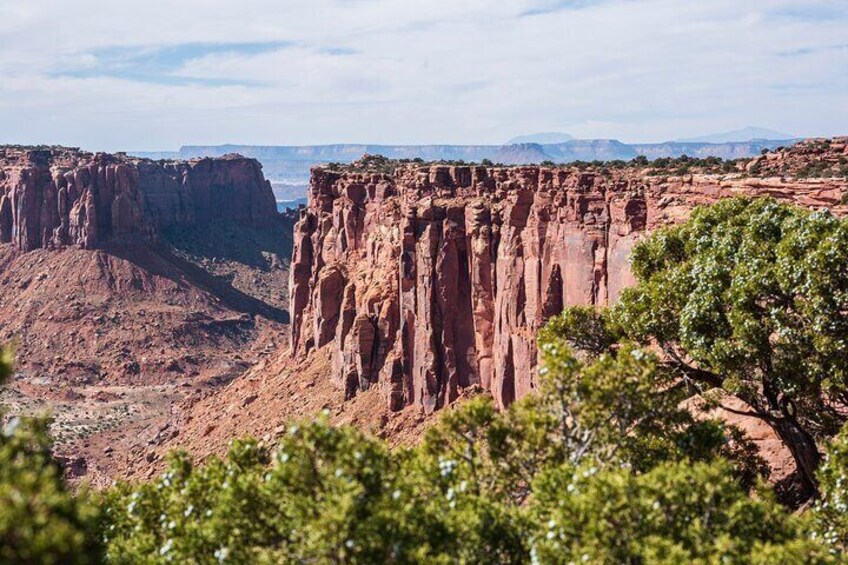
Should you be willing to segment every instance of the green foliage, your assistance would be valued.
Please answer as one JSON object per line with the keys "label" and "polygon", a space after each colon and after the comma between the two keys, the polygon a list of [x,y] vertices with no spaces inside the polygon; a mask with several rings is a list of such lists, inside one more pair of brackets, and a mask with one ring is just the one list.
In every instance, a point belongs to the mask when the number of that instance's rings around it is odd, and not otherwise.
{"label": "green foliage", "polygon": [[[433,457],[455,461],[465,478],[480,492],[521,504],[530,494],[530,486],[542,469],[564,464],[627,465],[633,469],[649,468],[659,461],[694,455],[685,436],[701,428],[678,405],[675,394],[658,394],[657,390],[670,384],[666,376],[658,371],[654,357],[638,349],[629,348],[619,356],[604,355],[588,365],[578,361],[564,342],[546,342],[541,347],[543,366],[540,372],[538,392],[514,403],[504,412],[498,413],[487,398],[471,400],[460,410],[446,415],[439,425],[428,431],[422,449]],[[725,440],[719,432],[710,438],[705,433],[698,445],[707,459],[715,456]]]}
{"label": "green foliage", "polygon": [[[837,407],[848,402],[848,286],[848,223],[823,210],[814,212],[764,199],[726,199],[708,208],[697,208],[688,222],[675,227],[659,230],[634,248],[631,267],[639,284],[623,292],[619,303],[611,310],[592,315],[580,310],[568,310],[551,330],[593,356],[604,350],[615,351],[622,338],[660,348],[663,365],[690,386],[705,393],[713,389],[737,396],[751,407],[752,413],[770,424],[794,455],[806,497],[816,493],[814,474],[820,457],[814,440],[835,434],[843,418]],[[708,394],[707,398],[720,399],[721,395]]]}
{"label": "green foliage", "polygon": [[[622,159],[585,161],[579,160],[561,163],[548,160],[541,161],[539,165],[543,167],[561,167],[593,172],[606,176],[611,175],[613,171],[630,168],[649,168],[648,175],[668,175],[673,174],[682,175],[696,172],[710,174],[716,174],[737,172],[740,164],[746,160],[726,160],[716,157],[694,158],[683,155],[679,157],[664,157],[649,161],[646,156],[640,155],[628,161]],[[365,155],[360,160],[349,163],[330,162],[322,166],[330,171],[378,172],[385,174],[393,174],[396,168],[401,165],[434,166],[474,166],[476,163],[468,163],[463,160],[448,160],[444,159],[428,161],[418,157],[412,159],[406,158],[392,159],[379,155]],[[527,166],[520,164],[507,165],[485,158],[480,160],[480,166],[504,168]]]}
{"label": "green foliage", "polygon": [[626,344],[619,355],[602,354],[594,363],[587,365],[579,364],[564,344],[548,341],[541,344],[543,366],[540,372],[540,393],[534,409],[550,414],[558,433],[553,444],[563,448],[568,461],[574,465],[588,459],[598,463],[610,463],[619,459],[637,468],[657,450],[666,450],[660,444],[672,437],[679,427],[689,422],[686,414],[677,407],[677,399],[672,395],[657,392],[672,385],[667,375],[657,369],[655,357]]}
{"label": "green foliage", "polygon": [[[543,430],[540,441],[527,451],[535,456],[554,445],[561,452],[546,459],[546,464],[567,462],[584,465],[589,459],[595,464],[623,464],[634,470],[646,470],[664,461],[682,460],[708,461],[719,455],[732,462],[737,477],[748,487],[767,474],[767,467],[752,445],[739,430],[720,421],[696,421],[689,412],[679,406],[688,393],[674,374],[661,365],[657,357],[626,342],[614,348],[608,346],[588,364],[578,362],[558,333],[574,322],[579,329],[587,327],[586,321],[602,319],[592,317],[587,309],[575,309],[552,320],[539,338],[543,365],[540,371],[539,394],[529,396],[512,406],[506,415],[519,414],[510,424],[513,434],[522,438],[533,437]],[[534,422],[538,430],[531,434],[525,422]]]}
{"label": "green foliage", "polygon": [[425,499],[431,511],[442,518],[445,530],[450,533],[450,541],[445,548],[447,552],[444,556],[447,561],[501,563],[521,563],[527,555],[526,534],[529,526],[520,508],[508,498],[509,489],[492,456],[490,442],[492,426],[502,418],[489,399],[480,397],[467,402],[462,408],[445,413],[438,425],[428,430],[421,446],[415,451],[410,473],[415,487],[410,494]]}
{"label": "green foliage", "polygon": [[818,472],[818,476],[822,493],[821,499],[817,501],[813,513],[815,521],[816,537],[820,538],[831,547],[834,553],[842,555],[848,555],[848,427],[847,425],[835,439],[830,443],[823,462]]}
{"label": "green foliage", "polygon": [[[655,159],[649,163],[652,169],[650,174],[657,175],[666,175],[670,174],[683,175],[688,174],[696,170],[700,172],[716,174],[723,173],[735,172],[737,168],[737,161],[729,160],[726,161],[717,157],[696,158],[690,157],[684,154],[679,157],[663,157]],[[639,161],[639,156],[631,162],[631,164],[643,166],[649,164],[645,161]]]}
{"label": "green foliage", "polygon": [[731,199],[695,211],[687,224],[658,232],[633,251],[633,270],[640,284],[624,293],[612,316],[627,335],[645,344],[655,340],[673,358],[690,357],[700,368],[720,375],[724,387],[762,410],[777,409],[757,391],[766,383],[764,395],[791,398],[796,405],[798,417],[811,423],[814,430],[834,431],[833,411],[824,396],[848,401],[848,366],[844,363],[848,350],[848,280],[843,276],[848,268],[848,224],[825,211],[813,212],[767,200]]}
{"label": "green foliage", "polygon": [[[101,549],[97,532],[99,513],[84,490],[75,498],[62,480],[61,469],[51,455],[46,420],[13,417],[0,430],[0,563],[40,563],[51,564],[94,563],[99,561]],[[0,348],[0,386],[12,373],[12,355],[9,349]]]}
{"label": "green foliage", "polygon": [[402,452],[392,457],[384,444],[367,438],[352,428],[333,428],[323,420],[302,426],[294,426],[273,454],[252,440],[235,442],[226,460],[213,459],[200,467],[194,467],[183,454],[176,456],[160,481],[134,486],[123,485],[108,495],[108,513],[116,527],[109,531],[109,559],[116,563],[205,562],[268,563],[291,562],[341,563],[422,562],[433,556],[442,531],[436,518],[430,515],[424,501],[409,497],[407,478],[398,468],[407,458]]}
{"label": "green foliage", "polygon": [[562,338],[571,346],[584,353],[593,357],[612,352],[615,345],[622,339],[623,335],[611,319],[609,310],[599,310],[590,306],[576,306],[567,309],[553,318],[538,332],[537,339],[540,344],[555,343]]}
{"label": "green foliage", "polygon": [[805,536],[804,524],[778,505],[763,484],[752,498],[723,432],[711,423],[696,423],[677,407],[675,392],[656,393],[669,383],[654,357],[630,345],[586,363],[577,360],[563,342],[543,348],[544,368],[538,392],[499,412],[488,397],[478,397],[444,413],[417,448],[394,451],[350,428],[334,428],[321,420],[292,429],[273,453],[252,441],[236,442],[227,458],[195,467],[183,456],[174,457],[169,471],[157,482],[117,488],[107,495],[109,561],[118,563],[215,562],[258,563],[297,562],[334,563],[564,563],[568,562],[769,563],[826,562],[826,546]]}
{"label": "green foliage", "polygon": [[[677,407],[678,391],[656,357],[626,343],[580,362],[565,342],[551,331],[543,346],[539,390],[499,412],[488,397],[478,397],[444,413],[417,448],[395,450],[351,427],[332,427],[324,418],[291,427],[273,450],[251,439],[234,441],[227,457],[196,465],[183,453],[172,454],[168,470],[156,482],[117,485],[98,500],[102,514],[84,493],[75,499],[66,490],[50,453],[45,422],[19,422],[0,437],[0,561],[14,563],[82,563],[103,561],[99,539],[106,542],[106,563],[443,563],[826,563],[845,549],[806,535],[806,523],[776,504],[765,485],[757,485],[755,497],[726,431],[711,422],[697,423]],[[824,504],[817,510],[818,524],[825,524]],[[585,324],[589,316],[567,318]]]}
{"label": "green foliage", "polygon": [[46,421],[12,418],[0,432],[0,563],[43,563],[48,564],[97,563],[101,554],[98,530],[98,511],[85,492],[74,498],[62,479],[61,470],[51,455]]}
{"label": "green foliage", "polygon": [[12,373],[12,354],[10,349],[4,348],[0,348],[0,387]]}
{"label": "green foliage", "polygon": [[847,169],[844,163],[838,163],[834,164],[825,160],[814,160],[805,163],[794,175],[798,178],[825,178],[845,176]]}
{"label": "green foliage", "polygon": [[700,463],[679,462],[662,464],[643,474],[635,474],[626,468],[564,467],[550,469],[541,475],[534,487],[535,503],[532,509],[536,522],[543,525],[534,547],[537,560],[543,563],[770,563],[827,563],[828,558],[824,548],[813,541],[805,541],[803,524],[786,512],[767,495],[753,498],[738,485],[723,462]]}

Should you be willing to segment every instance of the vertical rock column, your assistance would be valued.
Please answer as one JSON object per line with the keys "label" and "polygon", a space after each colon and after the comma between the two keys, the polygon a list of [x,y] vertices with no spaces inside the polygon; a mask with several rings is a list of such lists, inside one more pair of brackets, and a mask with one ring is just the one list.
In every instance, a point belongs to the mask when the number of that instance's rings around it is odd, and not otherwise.
{"label": "vertical rock column", "polygon": [[479,382],[474,316],[472,302],[472,276],[464,206],[461,202],[443,207],[427,200],[407,214],[404,225],[403,248],[399,267],[401,343],[404,348],[402,366],[407,374],[409,398],[429,412],[457,398],[460,389]]}
{"label": "vertical rock column", "polygon": [[524,232],[533,202],[533,192],[526,188],[518,188],[509,193],[509,198],[503,209],[503,222],[496,263],[497,290],[495,298],[494,377],[491,384],[493,394],[498,405],[506,406],[516,399],[518,385],[524,386],[524,372],[528,367],[531,355],[535,360],[535,342],[528,329],[527,294],[527,279],[535,277],[535,271],[527,272],[525,240],[527,236]]}
{"label": "vertical rock column", "polygon": [[494,317],[496,284],[494,266],[498,250],[497,245],[500,228],[493,222],[491,208],[481,201],[475,200],[466,207],[466,231],[468,235],[471,303],[471,317],[473,325],[476,372],[479,383],[485,389],[490,389],[494,373],[493,345],[494,341]]}
{"label": "vertical rock column", "polygon": [[311,300],[310,289],[312,278],[313,263],[315,261],[312,242],[312,236],[317,220],[313,214],[304,209],[294,227],[293,256],[290,264],[289,283],[291,320],[290,325],[290,345],[293,352],[307,353],[314,345],[314,338],[309,331],[308,323],[311,319]]}

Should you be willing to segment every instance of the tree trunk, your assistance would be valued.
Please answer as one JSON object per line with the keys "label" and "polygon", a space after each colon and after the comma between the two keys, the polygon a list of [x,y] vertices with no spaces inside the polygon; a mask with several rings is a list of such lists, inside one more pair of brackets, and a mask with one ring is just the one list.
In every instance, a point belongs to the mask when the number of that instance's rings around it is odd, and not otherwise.
{"label": "tree trunk", "polygon": [[771,425],[780,438],[789,449],[793,457],[804,490],[802,494],[806,499],[819,497],[818,485],[815,475],[821,460],[821,456],[816,445],[814,438],[800,426],[795,418],[789,415],[770,421]]}

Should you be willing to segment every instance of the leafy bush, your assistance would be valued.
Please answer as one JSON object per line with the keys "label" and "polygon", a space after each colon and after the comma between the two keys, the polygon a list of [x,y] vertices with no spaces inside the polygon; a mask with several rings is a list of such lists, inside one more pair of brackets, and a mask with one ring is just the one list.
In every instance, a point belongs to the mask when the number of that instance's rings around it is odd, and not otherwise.
{"label": "leafy bush", "polygon": [[[101,554],[98,511],[85,492],[74,498],[62,479],[61,469],[51,455],[46,420],[11,418],[0,431],[0,563],[23,563],[66,564],[99,562]],[[0,384],[11,374],[11,354],[6,350],[0,350]]]}
{"label": "leafy bush", "polygon": [[122,485],[107,494],[106,504],[113,528],[107,532],[109,560],[117,563],[202,562],[270,563],[291,562],[425,562],[438,553],[443,535],[424,501],[410,496],[410,480],[399,470],[406,458],[402,453],[394,457],[383,443],[367,438],[351,427],[335,428],[320,420],[301,426],[294,426],[273,453],[253,440],[236,441],[225,460],[215,458],[196,468],[183,453],[173,455],[168,471],[158,481],[139,485]]}
{"label": "leafy bush", "polygon": [[[298,562],[333,563],[566,563],[571,562],[826,563],[842,554],[832,535],[808,537],[805,517],[795,517],[775,502],[768,489],[745,478],[746,460],[723,429],[712,422],[695,422],[678,407],[679,392],[657,358],[629,344],[578,361],[554,324],[541,336],[543,361],[538,390],[503,411],[496,410],[490,398],[480,396],[444,413],[417,448],[395,450],[351,427],[331,427],[324,418],[292,427],[273,450],[251,439],[234,441],[228,456],[196,465],[183,453],[172,454],[167,472],[154,482],[119,485],[102,495],[100,513],[87,496],[71,497],[62,483],[59,469],[50,456],[45,423],[21,423],[4,431],[0,454],[0,561],[14,563],[263,563]],[[837,513],[828,519],[823,506],[816,510],[817,526],[845,519]],[[572,318],[592,327],[588,311]]]}
{"label": "leafy bush", "polygon": [[818,477],[822,493],[821,499],[817,501],[814,510],[816,537],[826,542],[832,549],[835,554],[848,555],[848,425],[842,431],[830,444],[823,462],[818,472]]}
{"label": "leafy bush", "polygon": [[10,349],[0,348],[0,385],[1,387],[12,372],[12,354]]}
{"label": "leafy bush", "polygon": [[46,422],[42,421],[13,419],[5,427],[0,438],[0,563],[93,563],[99,560],[98,510],[84,493],[74,498],[63,481],[61,470],[51,455]]}
{"label": "leafy bush", "polygon": [[722,462],[700,463],[663,463],[643,474],[635,474],[626,468],[564,467],[547,470],[534,485],[536,500],[533,509],[536,522],[544,526],[534,546],[537,561],[545,563],[762,563],[826,563],[830,560],[826,548],[804,537],[806,524],[777,505],[767,494],[753,498],[741,488]]}

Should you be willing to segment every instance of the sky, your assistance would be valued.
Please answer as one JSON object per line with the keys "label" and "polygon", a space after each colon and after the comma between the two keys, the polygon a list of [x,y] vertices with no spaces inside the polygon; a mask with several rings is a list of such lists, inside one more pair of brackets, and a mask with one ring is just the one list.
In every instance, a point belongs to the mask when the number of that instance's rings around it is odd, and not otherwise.
{"label": "sky", "polygon": [[563,131],[580,138],[613,138],[628,142],[664,141],[755,125],[801,136],[848,135],[848,0],[401,0],[0,0],[0,143],[63,144],[93,150],[174,150],[188,144],[304,145],[348,142],[402,144],[434,143],[497,144],[518,135],[542,131]]}

